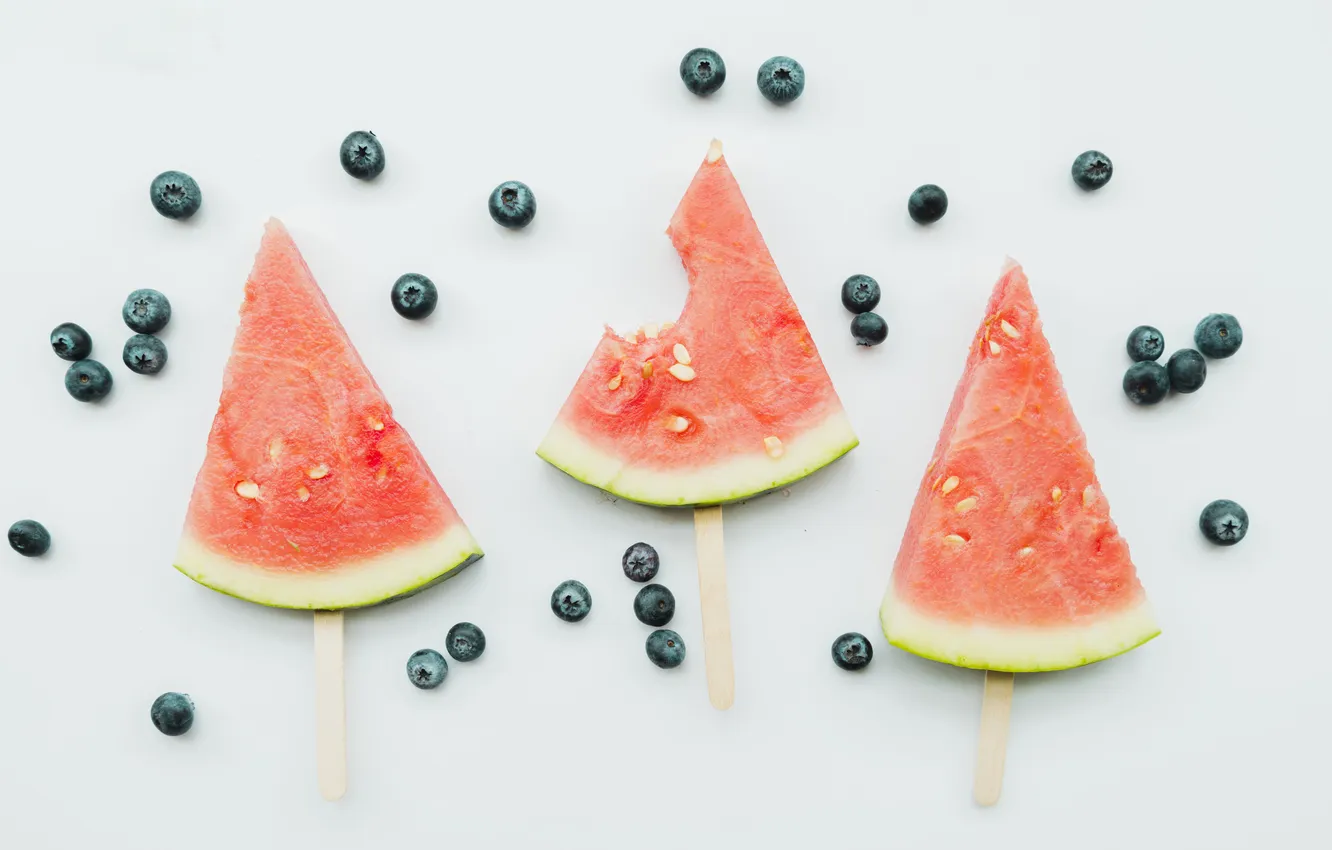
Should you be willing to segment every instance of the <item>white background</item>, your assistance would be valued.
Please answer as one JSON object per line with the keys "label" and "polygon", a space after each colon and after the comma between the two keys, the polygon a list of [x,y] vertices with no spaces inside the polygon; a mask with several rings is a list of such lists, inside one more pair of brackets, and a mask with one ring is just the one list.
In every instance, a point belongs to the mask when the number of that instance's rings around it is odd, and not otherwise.
{"label": "white background", "polygon": [[[564,3],[0,2],[0,78],[4,78],[0,204],[1,520],[40,517],[56,538],[51,556],[34,563],[0,550],[0,844],[7,848],[395,847],[704,848],[758,847],[1324,848],[1331,829],[1328,515],[1329,157],[1327,3]],[[407,601],[347,617],[351,792],[337,805],[320,801],[314,779],[311,616],[238,603],[189,582],[169,565],[214,408],[244,280],[267,216],[283,218],[373,372],[488,554],[461,578]],[[875,617],[906,516],[985,300],[1006,253],[1025,263],[1065,380],[1165,633],[1139,651],[1087,669],[1018,679],[1004,800],[990,811],[969,801],[982,674],[915,659],[884,644]],[[690,514],[616,503],[550,469],[532,453],[607,322],[622,327],[674,317],[685,297],[685,275],[662,231],[713,135],[718,136],[863,440],[856,452],[810,480],[725,513],[738,693],[732,712],[714,712],[705,693]],[[1200,316],[1219,309],[1242,319],[1247,342],[1196,395],[1137,410],[1120,393],[1126,332],[1147,321],[1182,348]],[[649,665],[618,556],[638,538],[658,546],[691,656],[675,673]],[[173,301],[168,370],[144,379],[119,364],[121,300],[136,286],[161,288]],[[45,334],[64,319],[88,327],[117,384],[103,405],[69,399]],[[410,687],[402,664],[461,618],[483,626],[490,648],[432,693]],[[874,351],[853,347],[837,288],[857,271],[880,279],[891,337]],[[194,174],[205,192],[203,211],[184,226],[156,216],[146,198],[150,178],[168,167]],[[535,225],[516,235],[494,226],[483,209],[489,189],[506,178],[528,181],[540,200]],[[804,62],[809,85],[791,108],[769,107],[753,85],[757,65],[780,52]],[[1254,522],[1242,546],[1214,549],[1196,531],[1200,507],[1219,496],[1242,501]],[[338,141],[357,127],[379,133],[390,164],[373,185],[351,180],[337,166]],[[430,274],[443,294],[431,321],[409,324],[389,309],[388,286],[406,270]],[[711,100],[689,96],[676,75],[681,55],[702,44],[723,54],[730,78]],[[148,723],[150,701],[163,690],[189,691],[199,705],[194,731],[169,740]],[[596,601],[590,619],[571,627],[548,613],[549,590],[569,576],[586,581]],[[878,654],[865,675],[844,674],[828,659],[831,639],[852,628],[873,637]],[[946,219],[924,230],[905,216],[906,195],[924,181],[944,185],[952,201]],[[1069,162],[1091,146],[1114,158],[1114,182],[1093,195],[1072,186]]]}

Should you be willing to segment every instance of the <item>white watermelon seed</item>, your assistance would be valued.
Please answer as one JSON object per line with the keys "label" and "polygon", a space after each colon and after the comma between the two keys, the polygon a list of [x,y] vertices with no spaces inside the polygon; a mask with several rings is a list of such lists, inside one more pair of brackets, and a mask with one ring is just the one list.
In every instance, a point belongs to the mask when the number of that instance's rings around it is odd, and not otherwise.
{"label": "white watermelon seed", "polygon": [[673,348],[673,353],[677,362],[686,365],[691,364],[691,358],[689,353],[684,344],[676,343]]}
{"label": "white watermelon seed", "polygon": [[658,325],[654,324],[648,324],[643,327],[643,331],[646,339],[654,339],[658,337],[659,329]]}
{"label": "white watermelon seed", "polygon": [[244,480],[235,485],[235,492],[243,498],[250,499],[257,499],[260,492],[260,488],[254,481]]}
{"label": "white watermelon seed", "polygon": [[1000,345],[992,339],[989,343],[989,349],[992,355],[999,355],[1001,351]]}
{"label": "white watermelon seed", "polygon": [[622,376],[618,374],[607,383],[607,388],[612,391],[616,390],[620,387],[622,380]]}
{"label": "white watermelon seed", "polygon": [[677,433],[682,433],[687,430],[688,430],[690,423],[688,419],[682,416],[675,416],[671,424],[669,429]]}
{"label": "white watermelon seed", "polygon": [[959,547],[963,545],[967,542],[966,539],[959,535],[955,534],[944,535],[943,542],[954,547]]}
{"label": "white watermelon seed", "polygon": [[642,376],[645,378],[651,377],[653,373],[653,367],[651,361],[644,361],[642,368]]}
{"label": "white watermelon seed", "polygon": [[309,500],[310,496],[310,492],[305,486],[300,486],[297,490],[297,496],[301,502],[305,502]]}
{"label": "white watermelon seed", "polygon": [[372,418],[368,420],[369,427],[376,431],[382,431],[384,428],[384,423],[378,419]]}
{"label": "white watermelon seed", "polygon": [[941,490],[945,495],[953,491],[960,484],[960,479],[956,476],[951,476],[943,482]]}
{"label": "white watermelon seed", "polygon": [[771,457],[775,459],[781,457],[784,453],[785,449],[780,439],[775,436],[767,436],[763,441],[766,453]]}
{"label": "white watermelon seed", "polygon": [[669,321],[661,322],[660,329],[661,332],[665,332],[674,327],[674,322]]}
{"label": "white watermelon seed", "polygon": [[965,513],[974,509],[977,505],[977,498],[973,496],[960,500],[954,507],[955,512],[960,513]]}
{"label": "white watermelon seed", "polygon": [[685,382],[692,381],[695,377],[695,372],[692,367],[681,363],[676,363],[671,366],[668,371],[679,380]]}
{"label": "white watermelon seed", "polygon": [[1000,324],[1002,330],[1008,337],[1016,339],[1020,335],[1017,329],[1011,324],[1005,320],[1001,319]]}
{"label": "white watermelon seed", "polygon": [[323,464],[319,464],[307,470],[306,474],[309,478],[317,480],[327,476],[329,472],[329,468]]}
{"label": "white watermelon seed", "polygon": [[1024,547],[1018,551],[1019,557],[1027,557],[1035,553],[1034,547]]}
{"label": "white watermelon seed", "polygon": [[1058,487],[1054,487],[1051,491],[1051,498],[1054,503],[1058,504],[1062,497],[1062,490]]}

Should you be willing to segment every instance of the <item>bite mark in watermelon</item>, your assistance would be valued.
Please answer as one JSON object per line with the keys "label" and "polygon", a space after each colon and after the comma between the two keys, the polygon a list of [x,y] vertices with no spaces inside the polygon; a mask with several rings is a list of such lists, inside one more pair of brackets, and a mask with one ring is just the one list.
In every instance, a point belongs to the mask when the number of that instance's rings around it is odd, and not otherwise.
{"label": "bite mark in watermelon", "polygon": [[879,616],[889,642],[912,653],[958,666],[1013,672],[1058,670],[1094,662],[1128,651],[1160,633],[1124,541],[1113,522],[1081,429],[1068,400],[1022,267],[1010,262],[995,287],[916,498]]}
{"label": "bite mark in watermelon", "polygon": [[284,226],[270,219],[245,290],[245,298],[202,468],[196,481],[174,566],[196,581],[227,594],[269,606],[310,609],[337,609],[371,605],[420,590],[478,559],[483,554],[361,360]]}
{"label": "bite mark in watermelon", "polygon": [[537,454],[579,480],[629,500],[665,506],[696,506],[738,501],[785,485],[818,470],[859,444],[807,328],[765,244],[718,142],[714,142],[671,220],[668,233],[687,270],[691,289],[678,322],[647,326],[624,338],[608,328]]}

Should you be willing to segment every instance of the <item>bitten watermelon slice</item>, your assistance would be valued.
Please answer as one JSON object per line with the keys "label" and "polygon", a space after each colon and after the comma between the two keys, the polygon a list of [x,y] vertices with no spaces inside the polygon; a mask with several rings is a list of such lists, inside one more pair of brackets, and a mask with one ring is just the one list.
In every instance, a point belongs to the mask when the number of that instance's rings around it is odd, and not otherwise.
{"label": "bitten watermelon slice", "polygon": [[197,477],[175,565],[181,572],[217,591],[266,605],[308,609],[337,609],[370,605],[420,590],[478,559],[483,554],[370,375],[282,223],[269,221],[249,280],[204,463]]}
{"label": "bitten watermelon slice", "polygon": [[1012,263],[996,284],[916,499],[880,612],[884,632],[891,644],[924,657],[964,667],[1019,672],[1063,669],[1095,662],[1130,650],[1160,633],[1124,541],[1111,518],[1083,434],[1071,408],[1022,268]]}
{"label": "bitten watermelon slice", "polygon": [[668,232],[689,274],[690,290],[679,321],[647,326],[624,338],[608,329],[537,453],[577,479],[627,499],[655,505],[696,506],[736,501],[779,487],[817,471],[859,444],[806,326],[771,257],[718,143],[714,142],[673,217]]}

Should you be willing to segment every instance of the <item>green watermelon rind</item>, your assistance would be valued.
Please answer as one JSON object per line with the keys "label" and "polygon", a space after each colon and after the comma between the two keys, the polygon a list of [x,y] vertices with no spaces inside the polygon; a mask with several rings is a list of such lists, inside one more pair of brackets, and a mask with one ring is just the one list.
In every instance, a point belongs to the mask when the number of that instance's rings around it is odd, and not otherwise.
{"label": "green watermelon rind", "polygon": [[337,610],[372,606],[409,596],[460,573],[484,554],[466,527],[459,523],[434,539],[355,562],[309,571],[270,569],[242,563],[204,545],[188,532],[182,537],[174,564],[177,570],[202,585],[229,596],[270,607],[307,610]]}
{"label": "green watermelon rind", "polygon": [[1128,652],[1161,634],[1152,609],[1145,597],[1129,607],[1075,623],[1046,626],[967,625],[915,610],[898,598],[891,586],[880,607],[880,619],[884,634],[890,644],[920,657],[965,668],[1020,673],[1057,671],[1091,664]]}
{"label": "green watermelon rind", "polygon": [[733,503],[779,489],[816,472],[851,451],[860,443],[841,408],[828,415],[823,422],[784,443],[784,453],[778,458],[770,458],[760,445],[753,454],[734,457],[720,463],[674,472],[664,469],[631,465],[592,444],[569,425],[558,419],[536,451],[538,456],[579,481],[626,500],[657,507],[697,507]]}

